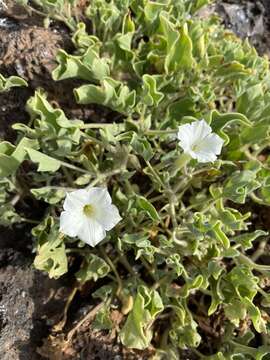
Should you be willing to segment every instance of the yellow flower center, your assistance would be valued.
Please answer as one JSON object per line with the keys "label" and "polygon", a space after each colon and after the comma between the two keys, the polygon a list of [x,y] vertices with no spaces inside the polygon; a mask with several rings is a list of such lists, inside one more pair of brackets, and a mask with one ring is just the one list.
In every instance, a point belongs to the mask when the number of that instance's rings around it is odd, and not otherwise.
{"label": "yellow flower center", "polygon": [[88,204],[84,206],[83,210],[84,214],[88,217],[92,217],[94,213],[94,209],[93,205],[89,204]]}

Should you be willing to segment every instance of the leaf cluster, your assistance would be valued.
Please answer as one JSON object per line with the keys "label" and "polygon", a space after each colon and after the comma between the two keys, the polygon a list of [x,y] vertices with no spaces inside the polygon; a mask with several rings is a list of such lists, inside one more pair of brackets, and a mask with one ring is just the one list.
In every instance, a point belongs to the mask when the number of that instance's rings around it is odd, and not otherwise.
{"label": "leaf cluster", "polygon": [[[75,256],[81,260],[81,268],[75,275],[80,284],[92,281],[103,284],[92,296],[105,302],[95,321],[97,328],[112,328],[110,313],[116,302],[125,317],[118,335],[125,346],[142,350],[154,344],[160,357],[170,354],[170,359],[178,359],[181,349],[190,349],[200,357],[212,359],[262,359],[269,351],[269,279],[270,267],[260,263],[260,249],[267,248],[268,228],[256,224],[256,209],[266,209],[270,204],[270,171],[269,142],[270,120],[270,75],[268,59],[258,56],[255,49],[222,27],[216,17],[203,18],[195,13],[210,1],[170,0],[156,2],[145,0],[92,0],[85,13],[93,32],[89,34],[84,23],[77,23],[72,35],[75,51],[71,54],[61,49],[57,57],[58,65],[51,75],[56,82],[71,78],[82,80],[84,84],[72,90],[76,100],[81,105],[94,104],[109,108],[119,115],[105,123],[93,124],[67,118],[62,110],[54,108],[40,89],[27,103],[30,120],[28,125],[18,123],[12,127],[19,133],[16,145],[5,141],[0,144],[1,207],[1,223],[12,224],[22,218],[10,204],[15,197],[20,201],[29,196],[48,204],[40,224],[33,229],[37,253],[34,264],[38,269],[48,272],[50,277],[59,277],[68,271],[68,265]],[[96,186],[107,186],[123,219],[98,247],[91,249],[76,240],[59,235],[59,215],[65,194],[73,188]],[[193,160],[181,168],[175,166],[182,152],[176,140],[177,126],[204,118],[215,132],[225,140],[220,159],[211,164],[200,164]],[[206,335],[212,338],[212,353],[205,351]],[[252,345],[259,333],[264,340],[256,350]],[[20,170],[27,165],[27,185]],[[216,322],[220,325],[218,331],[211,330]]]}

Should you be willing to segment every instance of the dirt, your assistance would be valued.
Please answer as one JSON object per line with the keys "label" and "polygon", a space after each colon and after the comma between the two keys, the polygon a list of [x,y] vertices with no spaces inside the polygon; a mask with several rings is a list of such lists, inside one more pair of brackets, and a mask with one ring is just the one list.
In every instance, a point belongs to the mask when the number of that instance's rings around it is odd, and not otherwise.
{"label": "dirt", "polygon": [[[51,71],[57,66],[56,57],[57,51],[61,48],[69,52],[73,52],[73,47],[66,28],[57,23],[46,29],[42,26],[42,19],[26,12],[21,6],[14,5],[14,1],[8,1],[6,7],[2,8],[0,3],[0,72],[5,76],[16,75],[25,79],[28,83],[28,88],[13,88],[7,93],[0,93],[0,136],[10,141],[15,135],[10,126],[16,122],[28,122],[28,115],[25,110],[25,104],[28,98],[33,95],[35,89],[42,88],[47,92],[49,100],[57,107],[61,107],[69,118],[76,118],[81,119],[87,122],[105,122],[107,117],[114,118],[113,112],[107,109],[99,108],[93,105],[79,106],[75,101],[71,94],[67,89],[71,89],[82,84],[77,80],[67,80],[59,82],[53,82],[51,75]],[[81,3],[85,6],[85,0]]]}
{"label": "dirt", "polygon": [[67,286],[63,286],[62,282],[51,280],[40,272],[33,270],[31,266],[31,258],[18,251],[11,248],[1,249],[0,262],[0,338],[1,359],[6,360],[30,360],[28,359],[37,360],[43,358],[35,352],[37,347],[42,345],[42,339],[48,335],[49,327],[49,323],[59,321],[62,313],[63,305],[70,290]]}
{"label": "dirt", "polygon": [[[10,125],[16,122],[23,122],[27,121],[27,115],[25,111],[25,105],[26,101],[33,93],[33,89],[40,87],[46,87],[52,82],[50,72],[55,66],[55,56],[59,48],[66,48],[69,42],[67,33],[54,30],[45,29],[36,25],[28,26],[25,24],[20,25],[16,17],[12,18],[8,7],[7,12],[0,16],[0,37],[1,41],[0,50],[0,71],[4,76],[17,75],[27,80],[29,86],[26,88],[15,88],[8,92],[0,94],[0,114],[1,118],[0,135],[8,128],[8,132],[5,133],[5,138],[11,138],[12,134],[11,129],[6,125]],[[14,8],[17,12],[17,7],[11,7]]]}
{"label": "dirt", "polygon": [[[53,327],[61,320],[65,304],[74,284],[74,280],[66,277],[56,281],[34,270],[31,265],[33,260],[30,227],[12,229],[0,229],[0,351],[2,360],[37,360],[41,359],[60,360],[82,359],[87,360],[99,360],[113,359],[117,360],[150,359],[151,352],[134,352],[123,349],[114,332],[94,332],[91,328],[91,321],[85,321],[77,330],[70,341],[66,343],[67,334],[93,309],[94,305],[89,292],[83,295],[80,293],[75,296],[68,314],[70,318],[61,332],[53,332]],[[43,26],[43,19],[15,4],[14,0],[5,0],[6,7],[0,4],[0,72],[5,75],[20,75],[28,81],[29,87],[14,89],[6,94],[0,94],[0,138],[11,139],[15,136],[9,126],[15,122],[28,122],[28,116],[25,110],[25,103],[36,87],[43,87],[48,93],[49,99],[62,108],[69,118],[77,118],[94,122],[114,118],[114,114],[108,110],[91,106],[78,106],[71,97],[69,89],[80,82],[67,81],[56,83],[51,80],[51,70],[56,66],[55,57],[58,49],[62,48],[72,52],[72,47],[66,27],[53,22],[47,30]],[[205,12],[218,11],[225,25],[241,37],[248,37],[261,54],[270,52],[270,4],[269,0],[255,1],[231,1],[219,1],[217,5],[207,8]],[[187,350],[182,353],[182,359],[196,359],[193,353]],[[77,17],[82,18],[82,8],[86,6],[87,1],[83,0],[77,10]]]}

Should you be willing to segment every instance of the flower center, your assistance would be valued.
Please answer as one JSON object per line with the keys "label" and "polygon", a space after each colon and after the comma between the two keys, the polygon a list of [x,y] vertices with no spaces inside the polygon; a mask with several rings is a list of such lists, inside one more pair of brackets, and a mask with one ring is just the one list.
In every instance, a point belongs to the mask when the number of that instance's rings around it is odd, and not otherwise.
{"label": "flower center", "polygon": [[83,209],[84,214],[88,217],[92,217],[94,213],[94,209],[93,205],[89,204],[88,204],[84,206]]}
{"label": "flower center", "polygon": [[192,151],[196,152],[199,148],[199,144],[194,144],[191,149],[192,149]]}

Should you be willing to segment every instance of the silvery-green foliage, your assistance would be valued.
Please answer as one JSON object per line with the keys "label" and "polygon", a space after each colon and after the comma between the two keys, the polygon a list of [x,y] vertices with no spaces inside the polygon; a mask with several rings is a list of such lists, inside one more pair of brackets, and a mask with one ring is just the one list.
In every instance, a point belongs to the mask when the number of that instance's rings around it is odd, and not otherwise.
{"label": "silvery-green foliage", "polygon": [[[61,49],[57,57],[58,65],[51,76],[57,81],[74,77],[84,82],[72,92],[78,104],[99,104],[114,111],[106,124],[93,124],[67,118],[62,110],[54,108],[39,89],[28,102],[27,107],[31,120],[29,126],[17,123],[12,127],[19,133],[16,144],[5,142],[0,143],[1,208],[2,223],[21,221],[10,215],[9,201],[15,196],[24,196],[15,184],[21,182],[19,170],[24,163],[31,164],[28,173],[29,194],[48,204],[44,217],[32,231],[37,241],[35,266],[56,278],[67,272],[69,262],[76,255],[81,261],[81,268],[75,275],[80,282],[103,280],[92,296],[105,302],[96,320],[97,328],[110,328],[110,304],[116,304],[125,316],[119,334],[122,343],[130,348],[144,349],[154,343],[160,354],[170,354],[171,358],[177,358],[178,349],[203,349],[203,333],[218,321],[221,330],[213,336],[213,354],[208,359],[261,359],[269,353],[268,338],[269,277],[270,267],[256,262],[256,249],[266,244],[268,239],[267,226],[256,227],[256,208],[270,205],[269,133],[270,129],[270,76],[268,58],[258,56],[255,49],[222,27],[216,18],[202,19],[195,12],[210,1],[166,0],[157,2],[146,0],[92,0],[85,14],[91,24],[92,34],[87,33],[85,24],[77,23],[71,37],[76,50],[71,55]],[[62,200],[68,191],[89,186],[106,186],[123,218],[98,246],[92,249],[76,239],[65,237],[59,231],[59,214],[62,209]],[[177,140],[178,126],[201,120],[205,120],[223,141],[222,153],[214,163],[200,163],[194,159],[186,161]],[[252,348],[252,341],[260,333],[264,341],[259,348]]]}
{"label": "silvery-green foliage", "polygon": [[19,77],[15,76],[11,76],[7,78],[0,74],[0,92],[4,92],[9,90],[14,87],[16,87],[27,86],[27,82],[23,79]]}

